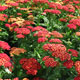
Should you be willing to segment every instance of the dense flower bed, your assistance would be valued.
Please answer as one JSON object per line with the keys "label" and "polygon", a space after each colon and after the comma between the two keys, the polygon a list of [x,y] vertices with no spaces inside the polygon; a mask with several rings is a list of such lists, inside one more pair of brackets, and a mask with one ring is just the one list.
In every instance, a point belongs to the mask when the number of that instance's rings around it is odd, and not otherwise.
{"label": "dense flower bed", "polygon": [[0,1],[0,80],[80,80],[80,1],[78,0],[4,0]]}

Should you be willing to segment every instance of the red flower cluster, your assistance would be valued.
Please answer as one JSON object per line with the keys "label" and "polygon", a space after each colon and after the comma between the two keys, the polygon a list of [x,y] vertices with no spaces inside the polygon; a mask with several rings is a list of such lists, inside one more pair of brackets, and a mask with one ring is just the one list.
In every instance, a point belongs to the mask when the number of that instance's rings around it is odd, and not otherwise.
{"label": "red flower cluster", "polygon": [[63,18],[58,19],[62,22],[67,22],[67,20]]}
{"label": "red flower cluster", "polygon": [[18,35],[15,36],[18,38],[24,38],[25,36],[24,35],[30,34],[30,30],[27,28],[15,28],[14,31],[17,32]]}
{"label": "red flower cluster", "polygon": [[57,52],[55,51],[64,52],[66,51],[66,47],[62,44],[45,44],[44,46],[43,44],[43,49],[47,51],[48,50],[52,52]]}
{"label": "red flower cluster", "polygon": [[41,67],[39,63],[38,63],[36,59],[32,58],[26,59],[27,58],[23,58],[20,60],[20,64],[22,64],[22,68],[25,70],[27,70],[26,74],[27,72],[27,74],[36,75],[37,73],[37,69],[38,71]]}
{"label": "red flower cluster", "polygon": [[22,38],[26,37],[22,34],[19,34],[15,36],[18,38]]}
{"label": "red flower cluster", "polygon": [[66,52],[66,47],[62,44],[45,44],[44,46],[43,44],[43,49],[46,51],[50,50],[48,51],[52,52],[52,56],[60,58],[61,61],[68,60],[70,60],[71,57],[69,53]]}
{"label": "red flower cluster", "polygon": [[10,50],[10,47],[7,42],[1,41],[0,42],[0,48],[5,49],[3,50],[7,49],[5,50]]}
{"label": "red flower cluster", "polygon": [[80,26],[80,19],[72,19],[68,22],[75,25]]}
{"label": "red flower cluster", "polygon": [[32,0],[18,0],[15,2],[22,3],[26,3]]}
{"label": "red flower cluster", "polygon": [[10,26],[10,24],[6,23],[5,26],[9,28]]}
{"label": "red flower cluster", "polygon": [[71,52],[71,55],[77,57],[78,57],[78,53],[79,54],[76,50],[72,49],[68,49],[68,52]]}
{"label": "red flower cluster", "polygon": [[70,12],[73,12],[74,14],[75,10],[75,7],[72,5],[68,4],[65,6],[63,6],[63,10]]}
{"label": "red flower cluster", "polygon": [[49,2],[48,4],[50,8],[58,9],[62,9],[62,5],[58,3],[53,2]]}
{"label": "red flower cluster", "polygon": [[60,58],[61,61],[68,60],[72,59],[71,58],[70,54],[66,52],[63,52],[59,51],[61,52],[57,51],[55,52],[54,53],[53,51],[52,56],[59,58]]}
{"label": "red flower cluster", "polygon": [[23,15],[21,13],[17,13],[17,15]]}
{"label": "red flower cluster", "polygon": [[71,60],[69,60],[65,62],[64,61],[63,66],[64,66],[69,69],[72,68],[73,64],[74,66],[74,62]]}
{"label": "red flower cluster", "polygon": [[38,2],[43,3],[48,3],[50,1],[46,0],[33,0],[33,2],[37,4]]}
{"label": "red flower cluster", "polygon": [[42,30],[38,31],[38,32],[34,34],[34,36],[43,37],[50,37],[50,33],[46,30]]}
{"label": "red flower cluster", "polygon": [[47,12],[55,14],[60,14],[62,13],[58,10],[50,9],[45,9],[44,12],[46,12],[47,14]]}
{"label": "red flower cluster", "polygon": [[49,42],[60,43],[61,43],[63,42],[59,39],[50,39]]}
{"label": "red flower cluster", "polygon": [[80,1],[78,0],[73,0],[73,3],[78,4],[80,3]]}
{"label": "red flower cluster", "polygon": [[0,11],[3,11],[7,9],[7,7],[5,6],[0,6]]}
{"label": "red flower cluster", "polygon": [[38,43],[47,41],[48,39],[45,37],[42,37],[38,38]]}
{"label": "red flower cluster", "polygon": [[26,34],[24,35],[30,34],[30,30],[26,28],[16,28],[13,30],[19,34]]}
{"label": "red flower cluster", "polygon": [[72,24],[68,24],[67,27],[70,27],[68,28],[76,30],[77,26],[76,28],[76,25]]}
{"label": "red flower cluster", "polygon": [[5,21],[6,20],[8,16],[5,14],[0,14],[0,21]]}
{"label": "red flower cluster", "polygon": [[8,4],[8,5],[12,6],[16,6],[20,5],[16,2],[11,2],[6,4]]}
{"label": "red flower cluster", "polygon": [[60,33],[56,31],[52,31],[51,34],[53,37],[58,38],[63,38],[63,35]]}
{"label": "red flower cluster", "polygon": [[72,3],[79,4],[80,2],[79,0],[63,0],[64,3]]}
{"label": "red flower cluster", "polygon": [[40,26],[36,26],[38,27],[35,27],[31,30],[33,31],[31,32],[36,31],[36,34],[35,32],[33,36],[37,36],[38,38],[38,43],[47,41],[50,36],[51,38],[51,35],[49,31],[48,31],[44,28]]}
{"label": "red flower cluster", "polygon": [[51,66],[49,67],[55,67],[56,66],[58,62],[56,61],[53,60],[55,59],[48,57],[50,56],[45,56],[43,59],[44,62],[45,60],[45,66],[47,67]]}
{"label": "red flower cluster", "polygon": [[31,30],[34,28],[31,26],[27,26],[25,27]]}
{"label": "red flower cluster", "polygon": [[78,73],[79,76],[80,74],[80,61],[76,61],[74,65],[75,65],[75,68]]}
{"label": "red flower cluster", "polygon": [[39,30],[43,31],[46,31],[46,29],[40,26],[36,26],[38,27],[34,27],[32,30],[32,32],[37,31],[41,31]]}
{"label": "red flower cluster", "polygon": [[44,45],[43,46],[44,51],[47,46],[49,49],[49,51],[54,52],[59,52],[57,51],[62,52],[66,52],[66,47],[62,44],[47,44],[49,45],[46,44]]}
{"label": "red flower cluster", "polygon": [[28,25],[33,24],[35,23],[33,21],[25,20],[24,23],[24,25]]}
{"label": "red flower cluster", "polygon": [[0,53],[0,66],[9,67],[11,67],[10,59],[8,55],[4,53]]}

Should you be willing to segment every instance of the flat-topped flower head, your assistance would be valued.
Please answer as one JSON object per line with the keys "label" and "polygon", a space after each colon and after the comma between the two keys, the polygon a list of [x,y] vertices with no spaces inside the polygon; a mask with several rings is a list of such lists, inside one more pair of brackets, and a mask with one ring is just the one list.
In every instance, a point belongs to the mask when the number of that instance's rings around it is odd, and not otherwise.
{"label": "flat-topped flower head", "polygon": [[0,48],[2,48],[4,50],[10,50],[10,47],[8,43],[4,41],[0,41]]}

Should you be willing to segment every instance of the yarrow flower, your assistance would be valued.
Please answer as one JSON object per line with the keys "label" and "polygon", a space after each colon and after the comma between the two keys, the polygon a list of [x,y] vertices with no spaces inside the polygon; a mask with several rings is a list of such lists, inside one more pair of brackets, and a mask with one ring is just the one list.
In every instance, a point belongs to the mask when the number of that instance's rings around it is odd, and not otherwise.
{"label": "yarrow flower", "polygon": [[66,47],[62,44],[44,44],[43,47],[44,50],[46,51],[50,50],[48,51],[52,52],[52,56],[55,57],[60,58],[61,61],[68,60],[72,59],[71,58],[70,54],[66,52]]}
{"label": "yarrow flower", "polygon": [[76,61],[74,65],[75,65],[75,68],[78,73],[79,76],[80,74],[80,61]]}
{"label": "yarrow flower", "polygon": [[58,10],[50,9],[45,9],[44,12],[46,12],[47,14],[47,12],[55,14],[60,14],[62,13]]}
{"label": "yarrow flower", "polygon": [[65,62],[64,61],[63,66],[64,66],[69,69],[72,68],[73,64],[74,66],[74,62],[71,60],[69,60]]}
{"label": "yarrow flower", "polygon": [[19,62],[20,64],[24,64],[28,59],[26,58],[22,58]]}
{"label": "yarrow flower", "polygon": [[51,34],[53,37],[58,38],[63,38],[63,35],[60,33],[56,31],[52,31]]}
{"label": "yarrow flower", "polygon": [[8,43],[4,41],[0,41],[0,48],[4,49],[5,50],[10,50],[10,47]]}
{"label": "yarrow flower", "polygon": [[16,28],[13,30],[19,34],[26,34],[24,35],[30,34],[30,30],[26,28]]}
{"label": "yarrow flower", "polygon": [[49,42],[60,43],[61,43],[63,42],[59,39],[50,39]]}
{"label": "yarrow flower", "polygon": [[44,44],[43,47],[44,50],[48,50],[52,52],[56,52],[57,51],[62,52],[66,52],[66,47],[62,44]]}
{"label": "yarrow flower", "polygon": [[62,9],[62,5],[58,3],[53,2],[49,2],[48,4],[50,8],[58,9]]}
{"label": "yarrow flower", "polygon": [[74,25],[80,26],[80,19],[72,19],[68,22],[71,24],[75,24]]}
{"label": "yarrow flower", "polygon": [[17,13],[17,15],[23,15],[21,13]]}
{"label": "yarrow flower", "polygon": [[16,6],[20,5],[16,2],[12,2],[14,3],[7,3],[8,5],[12,6]]}
{"label": "yarrow flower", "polygon": [[77,26],[76,28],[76,25],[72,24],[68,24],[67,27],[70,27],[68,28],[76,30]]}
{"label": "yarrow flower", "polygon": [[6,23],[5,26],[9,28],[10,26],[10,24]]}
{"label": "yarrow flower", "polygon": [[0,11],[3,11],[7,9],[7,7],[5,6],[0,6]]}
{"label": "yarrow flower", "polygon": [[31,30],[34,28],[31,26],[27,26],[25,27]]}
{"label": "yarrow flower", "polygon": [[55,67],[57,65],[57,61],[54,61],[54,59],[49,57],[50,56],[46,56],[41,60],[45,61],[45,66],[47,67],[51,66],[49,67]]}
{"label": "yarrow flower", "polygon": [[73,5],[67,4],[65,7],[64,5],[62,9],[69,12],[73,12],[74,14],[75,10],[75,7]]}
{"label": "yarrow flower", "polygon": [[9,67],[11,67],[10,59],[8,55],[4,53],[0,53],[0,66]]}
{"label": "yarrow flower", "polygon": [[77,57],[78,57],[78,53],[79,54],[76,50],[72,49],[68,49],[68,52],[71,52],[71,55]]}
{"label": "yarrow flower", "polygon": [[44,31],[48,31],[46,29],[40,26],[36,26],[38,27],[34,27],[32,30],[32,32],[37,31],[41,31],[39,30]]}
{"label": "yarrow flower", "polygon": [[50,1],[46,0],[33,0],[33,1],[36,5],[38,2],[43,3],[48,3]]}
{"label": "yarrow flower", "polygon": [[38,37],[38,43],[47,41],[48,39],[44,37],[40,37],[39,39]]}
{"label": "yarrow flower", "polygon": [[18,0],[15,2],[22,3],[26,3],[32,1],[30,0]]}
{"label": "yarrow flower", "polygon": [[26,74],[30,74],[35,75],[37,74],[37,70],[38,70],[42,67],[40,65],[35,58],[31,58],[27,59],[26,58],[22,58],[19,62],[20,62],[21,65],[22,63],[22,68],[25,70],[27,70]]}
{"label": "yarrow flower", "polygon": [[[51,36],[49,32],[46,30],[41,30],[39,31],[35,33],[34,32],[34,36],[43,37],[50,37]],[[36,35],[35,36],[35,34],[36,34]]]}
{"label": "yarrow flower", "polygon": [[24,38],[25,36],[21,34],[16,35],[17,38]]}
{"label": "yarrow flower", "polygon": [[63,22],[67,22],[67,20],[63,18],[60,18],[59,21]]}
{"label": "yarrow flower", "polygon": [[0,14],[0,21],[5,21],[6,20],[8,16],[5,14]]}

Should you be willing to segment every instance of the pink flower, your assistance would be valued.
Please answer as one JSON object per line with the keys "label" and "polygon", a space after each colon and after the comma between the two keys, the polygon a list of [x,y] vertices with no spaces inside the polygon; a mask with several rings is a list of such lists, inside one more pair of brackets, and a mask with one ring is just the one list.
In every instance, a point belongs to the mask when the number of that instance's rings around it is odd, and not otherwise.
{"label": "pink flower", "polygon": [[80,61],[76,61],[74,65],[75,65],[75,68],[78,73],[79,76],[80,74]]}
{"label": "pink flower", "polygon": [[47,67],[51,66],[49,67],[55,67],[57,65],[57,61],[54,61],[54,58],[50,58],[49,56],[45,56],[43,59],[44,62],[45,60],[45,66]]}
{"label": "pink flower", "polygon": [[23,15],[21,13],[17,13],[17,15]]}
{"label": "pink flower", "polygon": [[25,36],[21,34],[16,35],[17,38],[24,38]]}
{"label": "pink flower", "polygon": [[13,30],[19,34],[26,34],[24,35],[30,34],[30,30],[27,28],[16,28]]}
{"label": "pink flower", "polygon": [[42,37],[38,38],[38,43],[47,41],[48,39],[45,37]]}
{"label": "pink flower", "polygon": [[67,20],[63,18],[58,19],[63,22],[67,22]]}
{"label": "pink flower", "polygon": [[59,38],[63,38],[63,35],[60,33],[56,31],[52,31],[51,34],[53,37]]}
{"label": "pink flower", "polygon": [[69,60],[63,63],[63,65],[67,68],[69,69],[72,68],[72,67],[74,63],[72,60]]}
{"label": "pink flower", "polygon": [[7,9],[7,7],[5,6],[0,6],[0,11],[3,11]]}
{"label": "pink flower", "polygon": [[11,67],[12,64],[10,63],[10,59],[8,55],[4,53],[0,53],[0,66],[9,67]]}
{"label": "pink flower", "polygon": [[44,12],[47,12],[55,14],[60,14],[62,13],[58,10],[50,9],[45,9]]}
{"label": "pink flower", "polygon": [[49,42],[60,43],[61,43],[63,42],[59,39],[50,39]]}
{"label": "pink flower", "polygon": [[25,73],[35,75],[37,74],[37,70],[33,69],[30,69]]}
{"label": "pink flower", "polygon": [[76,25],[72,24],[68,24],[67,27],[70,27],[68,28],[76,30],[77,26],[76,28]]}
{"label": "pink flower", "polygon": [[16,2],[12,3],[8,3],[9,5],[13,6],[17,6],[20,5]]}
{"label": "pink flower", "polygon": [[9,28],[10,26],[10,24],[6,23],[5,26]]}
{"label": "pink flower", "polygon": [[78,57],[78,53],[79,54],[76,50],[72,49],[68,49],[68,52],[71,52],[71,55],[77,57]]}
{"label": "pink flower", "polygon": [[10,50],[10,47],[7,42],[1,41],[0,42],[0,48],[5,49],[3,50],[7,49],[5,50]]}

